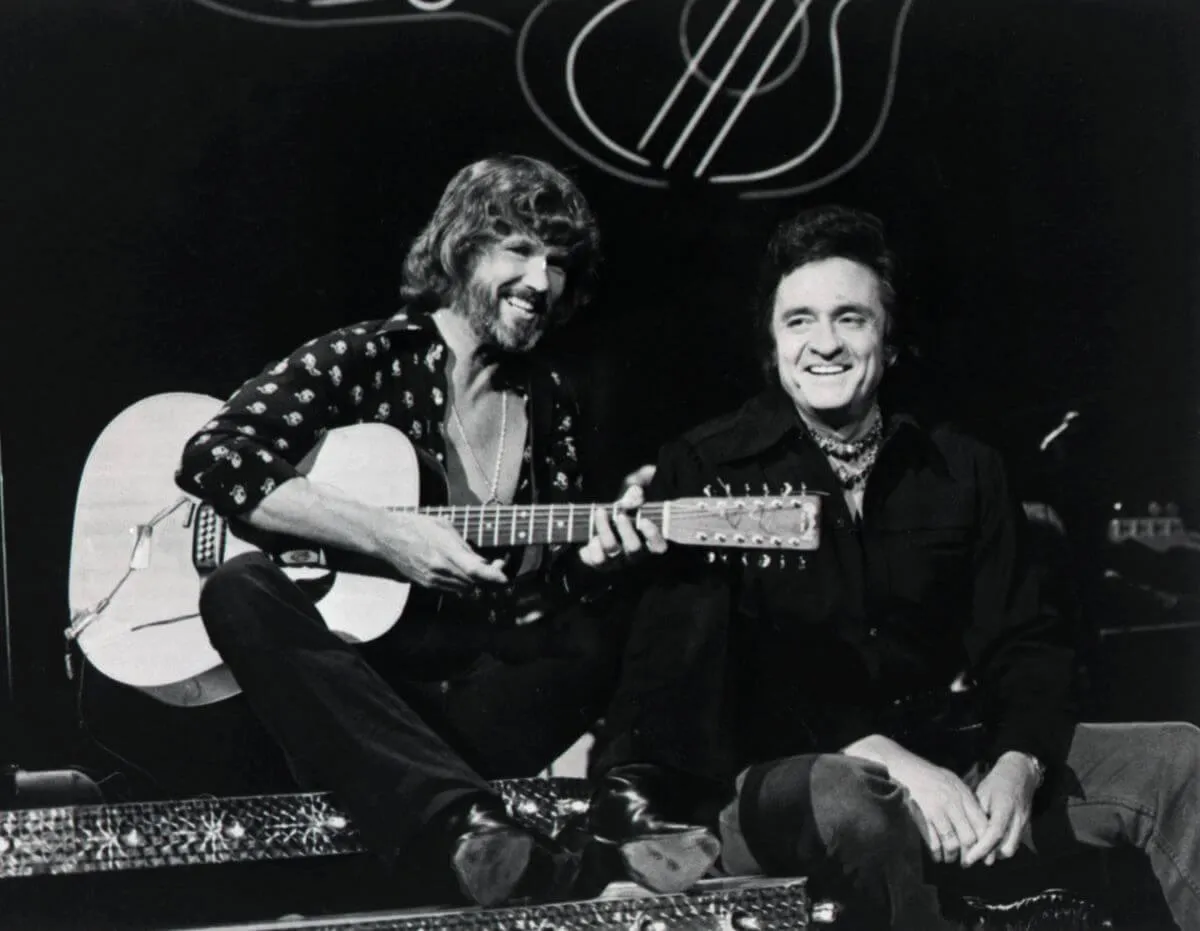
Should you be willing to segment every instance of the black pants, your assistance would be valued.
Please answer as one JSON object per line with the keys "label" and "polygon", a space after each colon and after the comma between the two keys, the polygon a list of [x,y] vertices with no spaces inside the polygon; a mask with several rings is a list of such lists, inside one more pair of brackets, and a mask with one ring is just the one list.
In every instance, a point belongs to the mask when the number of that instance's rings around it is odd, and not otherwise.
{"label": "black pants", "polygon": [[211,641],[235,675],[251,708],[283,749],[303,784],[334,791],[371,848],[388,857],[409,843],[436,814],[457,799],[486,788],[488,778],[534,776],[577,740],[603,712],[615,679],[622,637],[603,615],[579,610],[562,629],[573,631],[566,648],[516,665],[481,653],[456,672],[436,681],[426,679],[428,664],[409,663],[383,640],[361,647],[351,646],[330,632],[310,600],[267,558],[257,553],[238,557],[221,566],[208,580],[201,594],[201,613]]}

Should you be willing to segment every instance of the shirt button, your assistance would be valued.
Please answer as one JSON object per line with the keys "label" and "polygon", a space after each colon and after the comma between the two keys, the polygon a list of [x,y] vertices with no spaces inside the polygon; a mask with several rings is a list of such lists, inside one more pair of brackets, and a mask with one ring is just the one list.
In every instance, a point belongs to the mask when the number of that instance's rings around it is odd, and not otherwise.
{"label": "shirt button", "polygon": [[448,694],[451,688],[451,684],[449,680],[444,680],[439,683],[439,690],[443,695]]}
{"label": "shirt button", "polygon": [[878,637],[878,628],[873,627],[868,630],[868,637],[872,639]]}

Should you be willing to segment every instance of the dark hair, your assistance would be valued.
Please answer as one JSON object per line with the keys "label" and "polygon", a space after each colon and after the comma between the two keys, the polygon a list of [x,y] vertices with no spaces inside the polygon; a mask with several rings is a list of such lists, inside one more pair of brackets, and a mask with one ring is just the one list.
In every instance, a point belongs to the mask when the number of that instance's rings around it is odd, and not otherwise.
{"label": "dark hair", "polygon": [[905,345],[907,337],[902,320],[898,317],[896,293],[897,259],[887,245],[882,222],[871,213],[837,205],[827,205],[807,209],[780,224],[770,240],[760,270],[757,298],[757,335],[762,365],[769,380],[775,377],[774,346],[771,327],[776,293],[783,278],[803,265],[828,258],[839,257],[857,262],[873,271],[879,279],[881,300],[887,313],[886,342],[895,351]]}
{"label": "dark hair", "polygon": [[497,155],[467,165],[450,180],[427,226],[415,239],[403,263],[401,294],[403,302],[417,310],[431,310],[451,302],[465,284],[472,264],[480,249],[514,234],[526,235],[567,252],[567,278],[560,304],[565,317],[590,300],[599,258],[599,236],[593,214],[574,181],[547,163],[527,156]]}

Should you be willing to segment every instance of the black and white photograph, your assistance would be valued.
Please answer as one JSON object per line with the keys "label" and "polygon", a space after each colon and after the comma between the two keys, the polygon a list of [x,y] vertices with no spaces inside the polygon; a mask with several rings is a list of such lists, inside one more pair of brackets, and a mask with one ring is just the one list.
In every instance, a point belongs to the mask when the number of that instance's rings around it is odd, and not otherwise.
{"label": "black and white photograph", "polygon": [[1200,38],[1200,6],[1186,0],[13,0],[0,11],[0,284],[0,929],[42,931],[1200,931]]}

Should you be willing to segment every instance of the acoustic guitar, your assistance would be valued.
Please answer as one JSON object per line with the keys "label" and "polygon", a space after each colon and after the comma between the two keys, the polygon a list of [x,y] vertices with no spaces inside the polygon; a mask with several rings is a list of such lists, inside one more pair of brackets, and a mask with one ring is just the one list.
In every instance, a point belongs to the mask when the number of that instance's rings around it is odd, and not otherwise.
{"label": "acoustic guitar", "polygon": [[[173,474],[185,443],[198,426],[214,417],[222,402],[196,393],[166,393],[143,399],[119,414],[100,434],[86,461],[76,502],[69,571],[70,624],[65,634],[100,673],[173,705],[190,706],[217,702],[238,693],[239,687],[208,639],[198,611],[199,593],[206,576],[234,555],[258,550],[269,554],[313,599],[331,630],[351,642],[367,642],[381,637],[398,621],[408,601],[410,586],[383,563],[295,539],[254,531],[242,521],[224,519],[208,505],[178,490]],[[473,546],[486,548],[581,542],[592,537],[597,512],[610,505],[572,504],[446,506],[446,482],[440,468],[393,426],[371,422],[330,431],[298,467],[314,482],[334,486],[370,505],[443,517]],[[715,549],[802,551],[817,547],[820,498],[811,493],[755,497],[695,497],[645,505],[642,513],[657,524],[669,543]]]}

